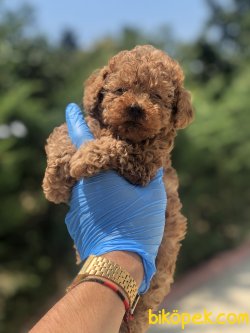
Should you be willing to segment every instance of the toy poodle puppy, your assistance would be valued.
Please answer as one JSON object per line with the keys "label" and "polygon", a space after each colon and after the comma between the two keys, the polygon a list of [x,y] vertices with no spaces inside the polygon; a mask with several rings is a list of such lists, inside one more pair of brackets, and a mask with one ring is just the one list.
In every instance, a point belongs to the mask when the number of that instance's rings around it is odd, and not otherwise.
{"label": "toy poodle puppy", "polygon": [[[168,293],[172,282],[178,253],[181,245],[180,241],[184,238],[186,231],[186,219],[180,212],[182,206],[178,194],[178,178],[176,172],[171,164],[171,154],[177,130],[185,127],[193,120],[193,112],[190,95],[183,87],[184,75],[180,65],[165,53],[149,45],[136,47],[130,51],[123,51],[111,58],[107,66],[93,73],[86,82],[83,102],[87,123],[95,139],[84,144],[76,151],[68,136],[66,124],[56,128],[47,140],[46,151],[48,160],[43,185],[43,189],[47,199],[56,203],[68,201],[73,183],[82,177],[90,177],[104,170],[113,169],[132,183],[146,186],[155,175],[160,166],[164,168],[164,180],[168,201],[164,234],[156,261],[157,271],[152,280],[148,292],[141,297],[135,311],[135,319],[129,323],[131,332],[138,333],[145,332],[148,326],[148,309],[156,310],[163,299]],[[126,327],[122,324],[120,332],[126,332]]]}

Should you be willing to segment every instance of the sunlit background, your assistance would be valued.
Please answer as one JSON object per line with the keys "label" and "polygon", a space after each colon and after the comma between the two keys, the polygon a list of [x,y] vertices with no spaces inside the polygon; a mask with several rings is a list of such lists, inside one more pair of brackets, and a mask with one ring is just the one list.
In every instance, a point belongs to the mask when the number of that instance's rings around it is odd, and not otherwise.
{"label": "sunlit background", "polygon": [[[64,224],[64,217],[68,207],[52,205],[45,200],[41,188],[41,184],[46,164],[44,148],[45,141],[52,129],[64,121],[64,108],[70,100],[81,104],[83,82],[93,70],[104,65],[112,55],[123,49],[129,49],[138,44],[149,43],[164,50],[180,61],[186,74],[186,86],[192,93],[196,116],[195,123],[178,135],[173,156],[174,164],[180,177],[180,193],[183,204],[183,211],[188,218],[189,228],[178,262],[176,280],[181,280],[200,265],[205,265],[222,252],[231,250],[229,257],[243,245],[249,241],[250,203],[250,65],[250,0],[178,0],[172,1],[128,0],[120,2],[110,0],[105,2],[94,0],[88,3],[78,0],[65,1],[31,0],[0,0],[0,263],[0,333],[24,332],[63,295],[65,288],[77,272],[72,244]],[[246,287],[245,302],[249,304],[248,298],[250,275],[247,269],[238,285]],[[233,264],[229,268],[234,272],[242,268]],[[202,303],[201,299],[193,297],[191,302]],[[155,328],[154,332],[164,332],[159,329]],[[221,299],[225,299],[225,294],[221,293]]]}

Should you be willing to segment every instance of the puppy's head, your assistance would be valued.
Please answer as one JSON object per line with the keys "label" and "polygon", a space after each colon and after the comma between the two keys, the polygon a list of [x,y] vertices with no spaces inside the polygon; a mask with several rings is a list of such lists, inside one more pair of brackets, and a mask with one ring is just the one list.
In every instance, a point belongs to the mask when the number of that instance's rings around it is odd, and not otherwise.
{"label": "puppy's head", "polygon": [[100,122],[101,126],[109,128],[115,136],[134,142],[139,142],[157,135],[163,129],[167,130],[184,128],[190,123],[193,117],[190,95],[183,87],[184,76],[181,68],[178,63],[162,51],[158,50],[151,46],[148,45],[144,46],[138,46],[130,51],[122,51],[112,58],[107,66],[91,75],[85,85],[84,102],[84,106],[86,113]]}

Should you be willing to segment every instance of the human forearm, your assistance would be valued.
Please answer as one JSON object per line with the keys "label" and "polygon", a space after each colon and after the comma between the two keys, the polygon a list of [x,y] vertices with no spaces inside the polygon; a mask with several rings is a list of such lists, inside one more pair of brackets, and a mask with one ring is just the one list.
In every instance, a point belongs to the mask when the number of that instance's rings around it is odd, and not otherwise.
{"label": "human forearm", "polygon": [[[56,304],[33,328],[30,333],[79,333],[118,333],[124,313],[124,305],[118,297],[113,291],[106,287],[93,282],[82,283],[75,287]],[[143,277],[143,267],[138,256],[132,253],[118,251],[102,255],[115,262],[127,270],[136,281],[139,287]]]}

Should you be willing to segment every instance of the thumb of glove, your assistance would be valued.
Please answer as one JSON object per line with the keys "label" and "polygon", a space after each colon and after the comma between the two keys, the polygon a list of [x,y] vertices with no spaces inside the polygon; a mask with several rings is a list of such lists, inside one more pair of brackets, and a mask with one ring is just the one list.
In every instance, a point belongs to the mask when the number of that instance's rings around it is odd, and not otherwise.
{"label": "thumb of glove", "polygon": [[82,112],[80,108],[77,104],[73,103],[70,103],[66,108],[65,113],[67,126],[68,128],[69,136],[73,144],[78,148],[86,141],[89,141],[94,139],[94,137],[86,123]]}

